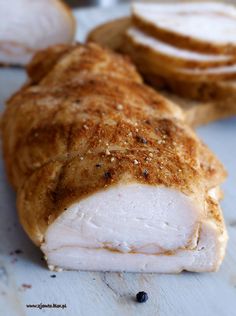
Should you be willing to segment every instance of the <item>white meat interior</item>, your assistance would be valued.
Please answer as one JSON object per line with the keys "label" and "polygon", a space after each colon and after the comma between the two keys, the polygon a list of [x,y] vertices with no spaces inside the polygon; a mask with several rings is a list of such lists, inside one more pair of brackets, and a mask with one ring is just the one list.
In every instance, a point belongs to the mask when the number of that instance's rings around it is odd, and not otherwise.
{"label": "white meat interior", "polygon": [[218,253],[223,249],[220,245],[224,242],[224,237],[218,234],[217,226],[210,221],[200,222],[204,212],[203,207],[187,196],[175,189],[133,183],[128,185],[118,185],[101,192],[96,193],[72,205],[48,227],[42,249],[48,261],[49,266],[54,266],[67,269],[90,270],[103,270],[116,271],[120,270],[140,272],[177,272],[184,269],[198,271],[215,268],[216,263],[223,254]]}

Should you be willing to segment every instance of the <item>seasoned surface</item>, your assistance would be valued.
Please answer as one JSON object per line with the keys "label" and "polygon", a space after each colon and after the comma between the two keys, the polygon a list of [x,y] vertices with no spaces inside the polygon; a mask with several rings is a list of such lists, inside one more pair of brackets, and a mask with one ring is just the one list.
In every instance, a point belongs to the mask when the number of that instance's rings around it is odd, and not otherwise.
{"label": "seasoned surface", "polygon": [[[188,194],[202,195],[210,188],[219,185],[225,174],[222,166],[212,153],[201,143],[193,132],[184,122],[181,110],[169,101],[143,84],[133,65],[123,57],[107,51],[94,44],[71,46],[59,54],[56,46],[57,63],[50,47],[49,56],[53,62],[47,60],[48,50],[36,57],[31,66],[37,68],[37,61],[46,59],[47,67],[42,64],[44,75],[33,72],[36,77],[10,99],[2,121],[4,155],[9,179],[18,191],[18,205],[23,224],[36,243],[41,240],[45,229],[67,206],[87,195],[119,182],[137,181],[142,183],[172,187]],[[42,236],[37,235],[37,230],[41,230]]]}

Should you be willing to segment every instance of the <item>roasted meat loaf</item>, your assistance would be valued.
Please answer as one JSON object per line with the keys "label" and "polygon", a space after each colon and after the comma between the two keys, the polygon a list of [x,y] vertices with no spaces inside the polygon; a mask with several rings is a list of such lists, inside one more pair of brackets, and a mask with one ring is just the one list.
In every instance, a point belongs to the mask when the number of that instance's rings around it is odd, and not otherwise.
{"label": "roasted meat loaf", "polygon": [[227,239],[227,235],[219,203],[221,192],[219,187],[226,174],[222,165],[215,156],[200,140],[186,123],[182,110],[166,98],[142,83],[141,78],[132,64],[124,57],[106,50],[95,44],[79,45],[55,46],[37,54],[28,67],[29,79],[26,85],[9,100],[2,121],[3,150],[8,176],[17,193],[17,205],[21,223],[28,235],[43,251],[50,269],[58,269],[176,273],[185,270],[202,272],[217,270],[223,260]]}

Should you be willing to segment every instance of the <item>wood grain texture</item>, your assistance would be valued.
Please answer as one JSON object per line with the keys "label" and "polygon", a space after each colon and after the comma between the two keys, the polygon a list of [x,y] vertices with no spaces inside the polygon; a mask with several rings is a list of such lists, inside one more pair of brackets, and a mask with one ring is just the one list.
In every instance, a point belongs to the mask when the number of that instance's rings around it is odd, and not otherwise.
{"label": "wood grain texture", "polygon": [[[0,315],[13,316],[55,315],[62,316],[137,316],[141,315],[150,316],[234,316],[236,308],[236,217],[235,209],[236,201],[235,185],[236,181],[236,165],[234,151],[236,144],[236,117],[199,128],[198,132],[202,138],[216,153],[225,165],[229,173],[229,177],[224,186],[225,198],[222,204],[230,238],[226,258],[219,272],[203,274],[185,273],[178,275],[133,274],[70,272],[56,273],[56,278],[49,277],[54,273],[47,270],[45,264],[41,259],[42,253],[29,241],[18,222],[15,206],[15,196],[7,183],[2,161],[0,159],[0,200],[1,204],[0,239]],[[113,10],[109,9],[96,11],[95,9],[81,10],[75,12],[78,22],[78,38],[83,40],[87,31],[96,25],[110,19],[128,14],[128,7],[122,6]],[[19,69],[0,69],[0,98],[1,110],[5,99],[25,81],[25,73]],[[63,310],[47,309],[40,310],[26,308],[25,304],[36,303],[67,303],[67,308]],[[149,293],[149,300],[144,304],[139,304],[134,301],[135,294],[143,289]],[[24,253],[9,255],[15,249],[21,249]],[[31,288],[23,287],[23,284],[31,285]]]}

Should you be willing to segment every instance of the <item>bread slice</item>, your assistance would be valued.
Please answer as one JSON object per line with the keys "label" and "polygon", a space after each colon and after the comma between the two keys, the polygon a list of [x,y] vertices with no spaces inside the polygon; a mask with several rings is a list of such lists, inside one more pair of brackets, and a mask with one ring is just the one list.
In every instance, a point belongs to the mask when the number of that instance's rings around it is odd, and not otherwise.
{"label": "bread slice", "polygon": [[20,0],[0,1],[0,64],[9,65],[24,65],[29,62],[35,52],[39,50],[55,44],[67,43],[71,43],[74,38],[76,27],[75,21],[71,9],[65,5],[64,1],[58,0],[42,0],[38,1]]}
{"label": "bread slice", "polygon": [[[236,81],[218,82],[213,82],[209,85],[208,81],[204,82],[173,81],[169,80],[169,82],[156,74],[146,73],[142,72],[142,69],[140,69],[148,83],[159,89],[167,87],[167,89],[163,90],[169,98],[173,98],[177,100],[177,102],[184,110],[187,116],[188,122],[194,126],[197,126],[209,123],[215,120],[228,117],[236,114],[235,98],[236,96]],[[95,42],[118,51],[122,51],[127,44],[125,33],[131,25],[131,19],[128,17],[111,21],[101,25],[91,31],[88,36],[87,41]],[[176,92],[181,96],[179,97],[173,92]],[[113,36],[106,36],[109,34],[113,34]]]}
{"label": "bread slice", "polygon": [[236,54],[236,35],[235,31],[236,25],[236,8],[228,4],[208,2],[195,3],[173,3],[171,4],[135,3],[132,8],[133,14],[133,23],[143,30],[151,35],[156,37],[175,46],[190,49],[197,51],[209,53],[217,53]]}

